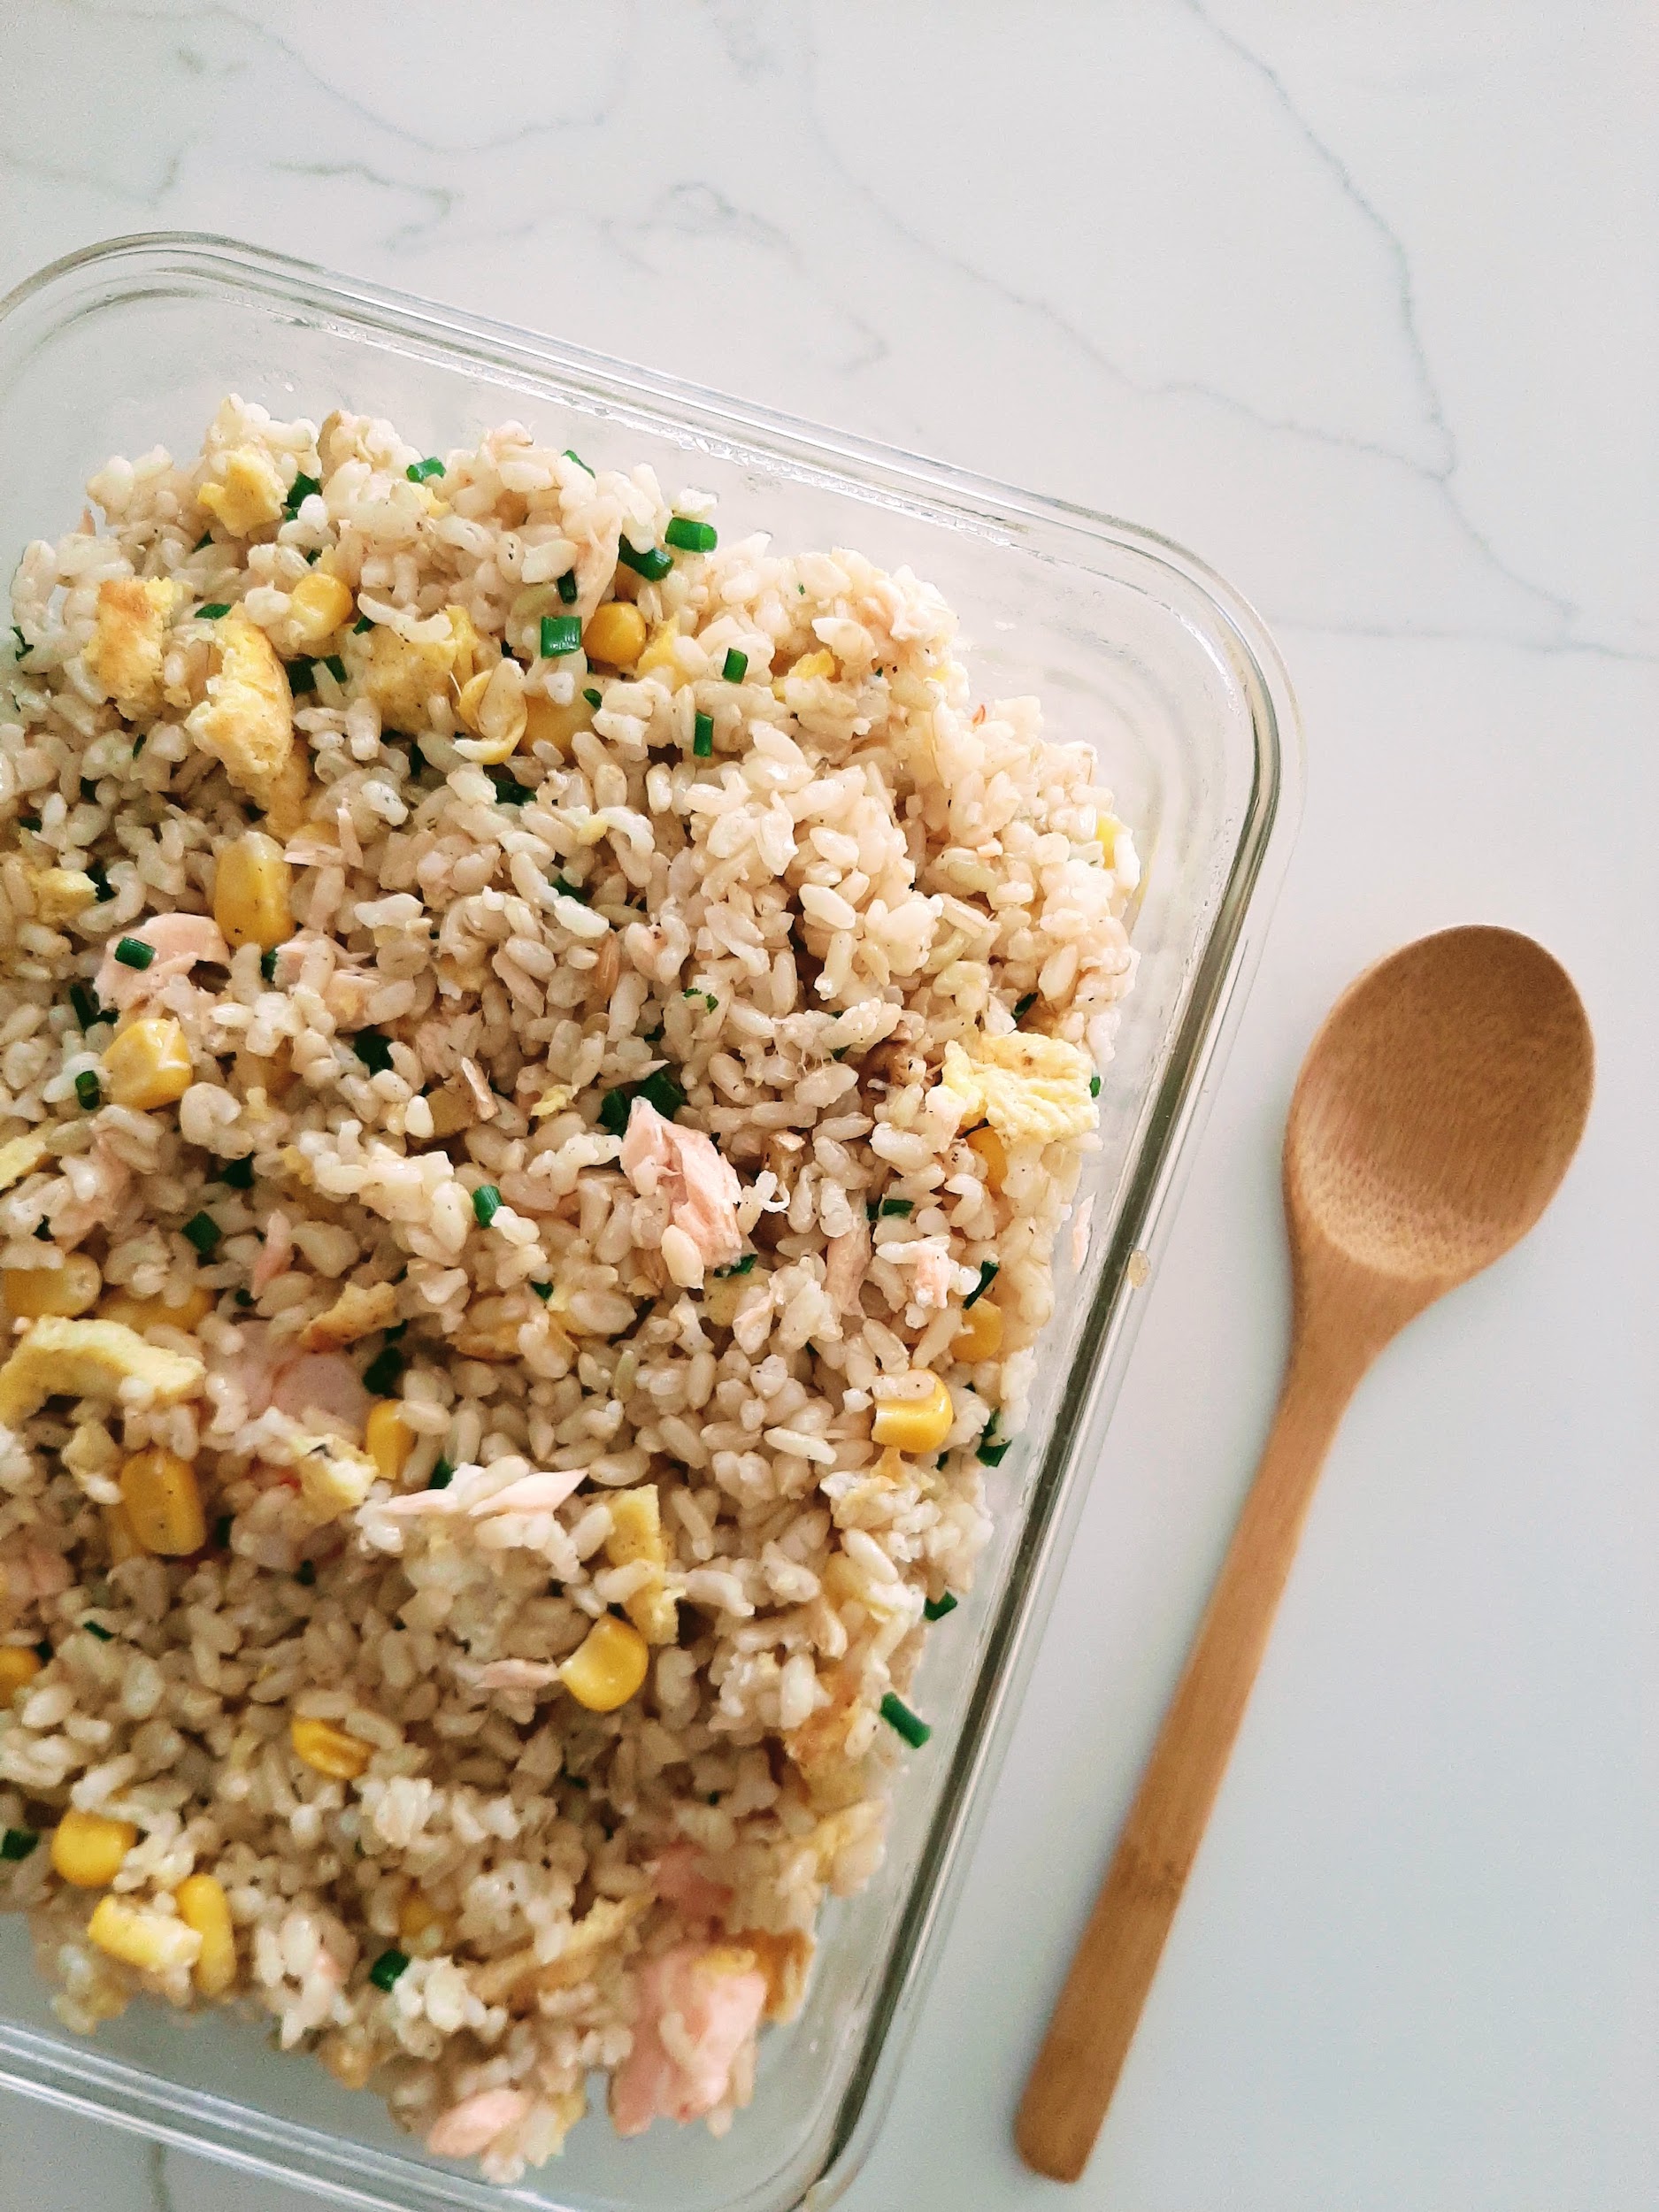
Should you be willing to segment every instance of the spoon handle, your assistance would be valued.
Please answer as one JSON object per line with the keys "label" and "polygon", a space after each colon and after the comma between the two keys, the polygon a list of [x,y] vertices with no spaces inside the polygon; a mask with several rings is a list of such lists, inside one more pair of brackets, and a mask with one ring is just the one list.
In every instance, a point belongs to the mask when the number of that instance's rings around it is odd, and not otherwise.
{"label": "spoon handle", "polygon": [[1028,2081],[1015,2129],[1018,2148],[1029,2167],[1056,2180],[1075,2180],[1083,2170],[1107,2111],[1239,1728],[1321,1465],[1364,1361],[1348,1354],[1329,1358],[1299,1331],[1270,1437],[1194,1646]]}

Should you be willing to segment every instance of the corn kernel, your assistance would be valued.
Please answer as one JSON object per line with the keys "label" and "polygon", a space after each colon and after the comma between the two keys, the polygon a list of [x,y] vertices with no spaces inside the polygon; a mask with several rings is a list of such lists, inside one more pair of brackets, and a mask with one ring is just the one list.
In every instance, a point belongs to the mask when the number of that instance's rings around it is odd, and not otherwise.
{"label": "corn kernel", "polygon": [[290,1722],[290,1741],[296,1755],[311,1769],[334,1779],[350,1780],[357,1778],[366,1770],[372,1756],[372,1746],[326,1720],[296,1716]]}
{"label": "corn kernel", "polygon": [[252,829],[221,849],[218,856],[213,895],[213,918],[233,949],[250,944],[271,950],[294,934],[290,900],[292,869],[277,841],[264,832]]}
{"label": "corn kernel", "polygon": [[197,1479],[191,1462],[171,1451],[153,1447],[127,1459],[120,1478],[121,1496],[136,1540],[146,1552],[161,1556],[183,1556],[200,1549],[206,1541],[206,1524]]}
{"label": "corn kernel", "polygon": [[227,1895],[220,1883],[212,1876],[198,1872],[184,1880],[173,1894],[180,1921],[201,1937],[201,1947],[192,1969],[192,1979],[199,1993],[211,2000],[221,1996],[234,1984],[237,1974],[237,1959],[234,1931]]}
{"label": "corn kernel", "polygon": [[126,1504],[119,1502],[108,1505],[103,1509],[110,1560],[112,1566],[119,1565],[144,1555],[144,1548],[140,1544]]}
{"label": "corn kernel", "polygon": [[200,1938],[178,1916],[142,1909],[111,1895],[102,1899],[91,1916],[87,1932],[89,1939],[105,1953],[142,1971],[160,1974],[190,1963],[199,1954]]}
{"label": "corn kernel", "polygon": [[598,661],[618,669],[631,666],[639,657],[646,643],[647,627],[644,617],[634,605],[613,601],[597,607],[582,634],[583,649],[590,661]]}
{"label": "corn kernel", "polygon": [[637,1628],[608,1614],[596,1621],[579,1648],[560,1667],[561,1678],[577,1701],[592,1711],[607,1712],[618,1709],[634,1695],[643,1683],[649,1665],[649,1647]]}
{"label": "corn kernel", "polygon": [[[663,672],[672,687],[677,687],[690,680],[679,660],[675,648],[680,628],[676,622],[666,621],[658,625],[638,659],[634,668],[635,677],[643,677],[657,671]],[[629,612],[638,611],[630,608]]]}
{"label": "corn kernel", "polygon": [[997,1132],[988,1123],[968,1133],[965,1141],[980,1163],[985,1181],[993,1188],[1000,1187],[1006,1174],[1008,1163],[1005,1145]]}
{"label": "corn kernel", "polygon": [[543,695],[533,695],[526,699],[526,730],[522,742],[528,747],[540,742],[552,743],[565,758],[572,754],[575,735],[591,726],[595,710],[580,689],[567,706],[559,706]]}
{"label": "corn kernel", "polygon": [[396,1402],[384,1399],[374,1403],[366,1418],[365,1447],[380,1479],[390,1482],[396,1482],[413,1447],[414,1438]]}
{"label": "corn kernel", "polygon": [[874,1441],[915,1454],[936,1452],[943,1444],[955,1418],[950,1394],[944,1383],[929,1371],[922,1370],[931,1386],[926,1397],[897,1402],[877,1402],[872,1427]]}
{"label": "corn kernel", "polygon": [[27,1647],[0,1646],[0,1709],[9,1705],[19,1691],[42,1671],[43,1663],[35,1650]]}
{"label": "corn kernel", "polygon": [[961,1325],[950,1347],[954,1358],[971,1364],[993,1357],[1001,1349],[1003,1335],[1003,1315],[999,1308],[983,1297],[963,1314]]}
{"label": "corn kernel", "polygon": [[315,656],[349,615],[353,602],[350,589],[340,577],[320,569],[314,569],[295,585],[290,595],[288,626],[296,650]]}
{"label": "corn kernel", "polygon": [[127,1855],[137,1841],[138,1832],[134,1824],[71,1808],[65,1812],[52,1835],[50,1856],[54,1870],[64,1880],[78,1887],[104,1888],[115,1878]]}
{"label": "corn kernel", "polygon": [[86,1313],[96,1302],[102,1287],[102,1274],[96,1262],[84,1254],[71,1253],[58,1268],[6,1269],[0,1275],[6,1310],[12,1318],[33,1319],[46,1315],[70,1317]]}
{"label": "corn kernel", "polygon": [[167,1017],[152,1017],[138,1020],[118,1033],[102,1057],[111,1102],[122,1107],[144,1110],[175,1103],[191,1085],[192,1063],[180,1023]]}
{"label": "corn kernel", "polygon": [[443,1916],[419,1889],[411,1889],[403,1901],[398,1916],[397,1930],[400,1947],[411,1956],[430,1957],[445,1948],[446,1931]]}
{"label": "corn kernel", "polygon": [[201,1286],[193,1287],[181,1305],[168,1305],[160,1297],[141,1298],[119,1289],[105,1297],[99,1307],[98,1317],[120,1324],[138,1332],[162,1325],[188,1333],[194,1331],[217,1302],[212,1293]]}

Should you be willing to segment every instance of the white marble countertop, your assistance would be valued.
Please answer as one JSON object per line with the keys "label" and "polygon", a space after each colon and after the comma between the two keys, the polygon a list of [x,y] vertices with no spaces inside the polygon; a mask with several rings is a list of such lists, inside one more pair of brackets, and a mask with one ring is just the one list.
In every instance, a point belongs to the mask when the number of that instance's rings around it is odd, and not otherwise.
{"label": "white marble countertop", "polygon": [[[96,237],[165,225],[235,234],[1133,517],[1192,545],[1256,599],[1290,659],[1309,728],[1309,804],[1273,935],[1192,1177],[970,1886],[886,2128],[849,2212],[1002,2212],[1059,2200],[1016,2163],[1008,2127],[1019,2082],[1228,1530],[1270,1409],[1286,1324],[1275,1145],[1295,1064],[1326,1002],[1357,968],[1397,941],[1458,918],[1497,919],[1541,934],[1576,973],[1600,1033],[1600,1095],[1583,1157],[1535,1238],[1396,1346],[1363,1391],[1337,1447],[1227,1782],[1080,2205],[1106,2212],[1559,2212],[1659,2208],[1659,1639],[1655,1143],[1659,662],[1659,41],[1641,1],[1479,0],[1316,11],[1291,0],[975,5],[536,5],[523,0],[10,0],[0,26],[0,286]],[[0,2199],[8,2212],[296,2212],[309,2199],[0,2096]],[[1138,1562],[1110,1619],[1093,1598],[1102,1561]],[[986,1942],[1017,1898],[1023,1939]]]}

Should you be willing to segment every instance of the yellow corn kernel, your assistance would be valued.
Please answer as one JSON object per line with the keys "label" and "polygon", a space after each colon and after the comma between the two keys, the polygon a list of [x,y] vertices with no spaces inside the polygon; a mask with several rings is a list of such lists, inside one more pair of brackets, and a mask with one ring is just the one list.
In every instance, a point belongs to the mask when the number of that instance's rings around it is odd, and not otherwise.
{"label": "yellow corn kernel", "polygon": [[144,1555],[144,1548],[139,1542],[126,1505],[119,1502],[103,1508],[111,1563],[113,1567]]}
{"label": "yellow corn kernel", "polygon": [[28,1647],[0,1646],[0,1709],[9,1705],[20,1689],[42,1671],[43,1664],[37,1652]]}
{"label": "yellow corn kernel", "polygon": [[45,1315],[70,1317],[86,1313],[96,1302],[102,1287],[102,1274],[96,1262],[84,1254],[71,1253],[58,1268],[8,1269],[0,1273],[6,1310],[12,1318],[35,1319]]}
{"label": "yellow corn kernel", "polygon": [[237,1974],[237,1957],[233,1924],[226,1893],[220,1883],[211,1875],[198,1873],[188,1877],[173,1893],[180,1920],[201,1937],[201,1947],[192,1969],[192,1979],[200,1994],[211,2000],[221,1996],[234,1985]]}
{"label": "yellow corn kernel", "polygon": [[950,1347],[953,1357],[965,1363],[977,1363],[995,1356],[1001,1348],[1003,1336],[1003,1317],[1000,1309],[983,1296],[963,1314],[961,1326]]}
{"label": "yellow corn kernel", "polygon": [[904,1453],[925,1454],[935,1452],[942,1446],[955,1418],[949,1393],[944,1383],[929,1371],[911,1371],[926,1376],[930,1386],[926,1396],[900,1402],[877,1402],[872,1432],[876,1443],[894,1446]]}
{"label": "yellow corn kernel", "polygon": [[398,1915],[397,1932],[400,1947],[411,1956],[430,1957],[445,1948],[446,1930],[443,1917],[419,1889],[411,1889],[403,1901]]}
{"label": "yellow corn kernel", "polygon": [[526,698],[526,726],[522,743],[528,747],[543,741],[553,745],[566,758],[572,754],[575,735],[591,726],[595,710],[580,688],[570,704],[561,707],[543,695],[533,695]]}
{"label": "yellow corn kernel", "polygon": [[339,576],[315,568],[296,584],[291,591],[288,626],[296,650],[313,655],[319,652],[350,612],[353,603],[351,590]]}
{"label": "yellow corn kernel", "polygon": [[180,1023],[167,1017],[142,1018],[119,1033],[103,1055],[103,1065],[111,1101],[120,1106],[143,1111],[177,1102],[192,1083],[192,1063]]}
{"label": "yellow corn kernel", "polygon": [[290,1722],[290,1741],[296,1755],[311,1769],[334,1779],[350,1780],[357,1778],[366,1770],[372,1756],[372,1746],[333,1724],[322,1719],[296,1716]]}
{"label": "yellow corn kernel", "polygon": [[119,1871],[127,1855],[137,1841],[138,1832],[134,1824],[71,1808],[65,1811],[52,1835],[50,1855],[54,1870],[72,1886],[88,1888],[106,1887]]}
{"label": "yellow corn kernel", "polygon": [[380,1400],[371,1408],[365,1425],[365,1447],[380,1479],[390,1482],[396,1482],[413,1447],[414,1437],[395,1400]]}
{"label": "yellow corn kernel", "polygon": [[994,1188],[1000,1187],[1006,1174],[1008,1163],[1006,1149],[1002,1136],[988,1123],[968,1133],[965,1141],[980,1163],[986,1182]]}
{"label": "yellow corn kernel", "polygon": [[278,841],[263,832],[251,829],[219,851],[213,895],[213,918],[232,949],[255,943],[263,950],[274,949],[294,934],[290,903],[292,870]]}
{"label": "yellow corn kernel", "polygon": [[98,1317],[120,1324],[139,1333],[154,1326],[164,1325],[191,1333],[216,1303],[214,1294],[201,1286],[193,1287],[181,1305],[168,1305],[160,1297],[141,1298],[119,1289],[105,1297],[99,1307]]}
{"label": "yellow corn kernel", "polygon": [[617,1709],[634,1695],[645,1679],[649,1663],[649,1647],[636,1627],[608,1614],[597,1620],[578,1649],[559,1668],[560,1678],[576,1701],[588,1709],[603,1713]]}
{"label": "yellow corn kernel", "polygon": [[141,1908],[111,1896],[103,1898],[90,1917],[87,1932],[89,1939],[105,1953],[143,1972],[165,1973],[190,1963],[200,1953],[197,1934],[178,1916]]}
{"label": "yellow corn kernel", "polygon": [[[676,687],[690,680],[680,666],[674,646],[679,634],[678,624],[671,620],[658,625],[643,651],[639,655],[634,671],[636,676],[642,677],[659,670],[664,672],[671,684]],[[638,611],[630,607],[624,611],[632,613]]]}
{"label": "yellow corn kernel", "polygon": [[200,1549],[206,1540],[206,1524],[197,1479],[191,1462],[171,1451],[153,1447],[127,1459],[120,1478],[122,1498],[135,1539],[145,1551],[158,1556],[183,1556]]}
{"label": "yellow corn kernel", "polygon": [[598,606],[582,634],[583,650],[590,661],[599,661],[617,669],[631,666],[639,657],[646,644],[647,630],[646,620],[636,606],[614,600]]}

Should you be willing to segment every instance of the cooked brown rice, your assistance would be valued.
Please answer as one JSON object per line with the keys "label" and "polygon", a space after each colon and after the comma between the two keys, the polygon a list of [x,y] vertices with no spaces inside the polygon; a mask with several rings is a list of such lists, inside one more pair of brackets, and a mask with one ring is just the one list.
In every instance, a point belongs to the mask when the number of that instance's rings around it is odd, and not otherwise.
{"label": "cooked brown rice", "polygon": [[1046,743],[1033,699],[975,703],[940,595],[849,551],[780,555],[759,534],[712,547],[711,501],[541,446],[513,423],[433,462],[366,417],[285,423],[228,399],[194,460],[111,461],[77,529],[27,549],[12,588],[17,664],[0,682],[0,1901],[28,1913],[60,2017],[88,2032],[138,1995],[250,2005],[443,2154],[508,2181],[559,2148],[599,2069],[625,2133],[663,2114],[724,2127],[749,2093],[758,2024],[799,2005],[822,1895],[859,1887],[879,1861],[887,1769],[922,1729],[903,1702],[930,1619],[967,1586],[987,1530],[981,1471],[1020,1430],[1051,1294],[1050,1254],[1095,1127],[1094,1096],[1133,962],[1120,919],[1137,865],[1084,747]]}

